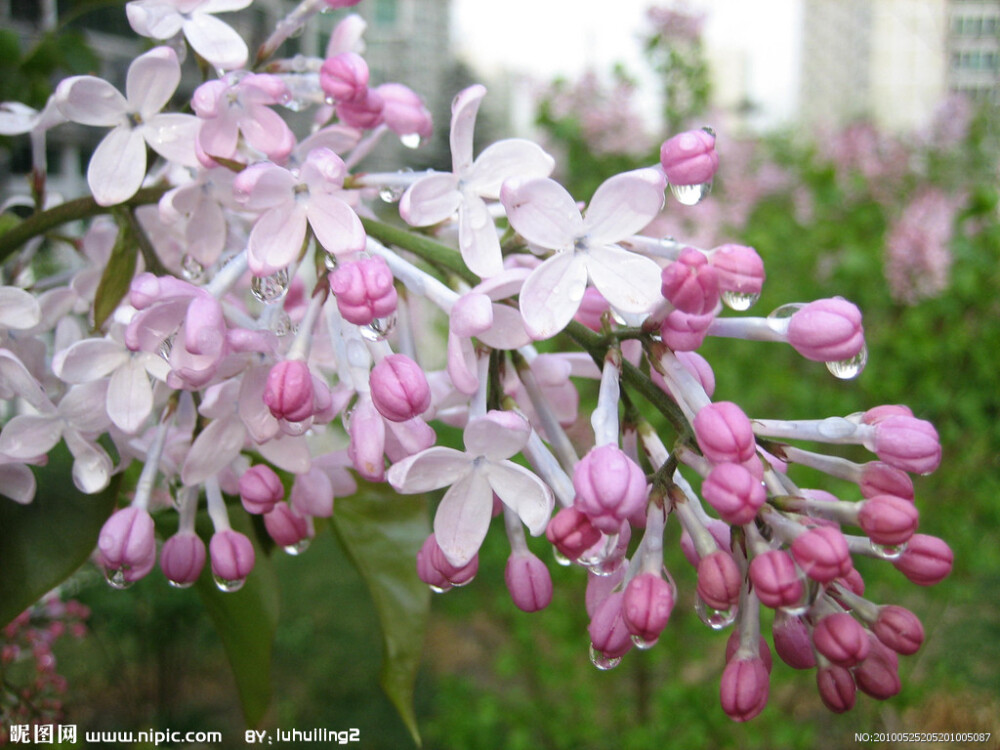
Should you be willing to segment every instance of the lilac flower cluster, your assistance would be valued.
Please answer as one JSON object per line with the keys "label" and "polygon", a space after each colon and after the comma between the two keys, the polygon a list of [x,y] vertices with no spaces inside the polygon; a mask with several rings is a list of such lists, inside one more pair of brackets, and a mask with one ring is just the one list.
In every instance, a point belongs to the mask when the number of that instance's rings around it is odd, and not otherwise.
{"label": "lilac flower cluster", "polygon": [[[208,14],[247,3],[135,0],[128,15],[137,32],[160,40],[183,32],[193,50],[222,70],[193,94],[193,115],[163,113],[181,78],[173,46],[157,46],[131,63],[124,96],[103,80],[87,76],[64,80],[49,103],[65,120],[112,129],[92,156],[88,177],[96,207],[151,204],[89,226],[75,267],[26,291],[16,282],[0,289],[0,395],[7,403],[0,448],[3,493],[18,503],[32,502],[35,466],[62,440],[74,457],[73,480],[83,492],[98,492],[133,463],[142,466],[127,502],[104,523],[95,553],[111,585],[124,588],[159,565],[173,586],[191,586],[208,564],[221,590],[234,591],[252,574],[258,547],[231,524],[232,512],[261,516],[268,535],[291,555],[301,553],[337,498],[357,491],[356,476],[412,495],[446,488],[415,564],[419,577],[437,592],[466,584],[477,574],[479,548],[500,513],[511,551],[504,580],[517,607],[530,612],[550,604],[553,580],[526,536],[547,538],[560,562],[585,568],[592,661],[607,670],[632,648],[656,644],[677,601],[691,601],[711,629],[735,627],[721,685],[722,709],[735,720],[750,720],[766,705],[771,658],[761,634],[760,605],[776,609],[772,638],[780,657],[795,668],[816,668],[820,696],[835,712],[851,708],[857,688],[880,699],[898,691],[897,656],[919,649],[923,630],[907,610],[868,601],[852,557],[884,558],[921,586],[947,576],[952,552],[938,539],[920,534],[910,473],[927,474],[940,462],[935,428],[900,405],[808,421],[750,418],[732,401],[715,401],[713,368],[696,352],[708,335],[785,343],[841,378],[855,378],[867,361],[860,310],[841,297],[783,306],[766,317],[737,316],[756,302],[766,275],[757,251],[734,243],[705,250],[647,233],[671,193],[682,205],[700,201],[720,164],[713,131],[682,132],[662,144],[659,163],[613,176],[599,187],[584,209],[551,175],[555,161],[534,142],[509,138],[474,154],[473,133],[485,88],[475,84],[456,95],[451,115],[451,172],[364,173],[357,165],[390,131],[412,146],[430,133],[430,117],[417,95],[399,84],[373,85],[359,43],[364,24],[356,15],[339,23],[323,60],[272,60],[281,42],[324,4],[305,0],[263,45],[251,70],[232,30]],[[662,561],[669,519],[699,582],[692,596],[679,592]],[[577,421],[580,402],[576,378],[600,383],[590,442],[573,444],[564,428]],[[840,498],[795,483],[796,464],[857,484],[856,496]],[[295,135],[275,108],[315,104],[312,132]],[[862,464],[800,444],[862,445],[876,457]],[[463,449],[438,444],[435,422],[463,428]],[[200,507],[215,528],[207,546],[194,529]],[[168,517],[175,531],[160,543],[152,514]],[[376,218],[396,201],[404,229]],[[131,278],[116,299],[106,267]],[[23,130],[37,134],[50,124],[25,115]],[[161,159],[148,170],[147,144]],[[640,398],[660,416],[642,416]]]}

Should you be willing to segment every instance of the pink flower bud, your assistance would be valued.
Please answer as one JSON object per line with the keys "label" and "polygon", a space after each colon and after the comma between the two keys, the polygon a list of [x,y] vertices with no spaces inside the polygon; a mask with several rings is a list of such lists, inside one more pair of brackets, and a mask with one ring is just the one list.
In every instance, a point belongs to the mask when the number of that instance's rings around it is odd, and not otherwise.
{"label": "pink flower bud", "polygon": [[855,704],[857,688],[851,671],[843,667],[835,665],[828,665],[817,670],[817,685],[820,696],[824,704],[831,712],[839,714],[851,710]]}
{"label": "pink flower bud", "polygon": [[229,529],[213,533],[209,546],[209,553],[211,561],[211,566],[214,576],[221,581],[230,582],[242,581],[249,575],[255,565],[255,554],[253,546],[248,537],[241,533]]}
{"label": "pink flower bud", "polygon": [[896,546],[904,544],[912,537],[918,526],[919,520],[919,513],[913,502],[889,495],[882,495],[863,501],[858,515],[858,523],[875,545]]}
{"label": "pink flower bud", "polygon": [[431,397],[429,384],[423,371],[417,363],[404,354],[391,354],[375,365],[370,374],[371,396],[376,409],[387,419],[394,422],[404,422],[421,414],[430,407]]}
{"label": "pink flower bud", "polygon": [[[438,547],[435,537],[432,533],[427,538],[416,556],[416,566],[418,578],[433,589],[440,593],[444,592],[450,589],[452,585],[440,570],[435,566],[432,553],[434,548]],[[478,561],[478,556],[474,559]]]}
{"label": "pink flower bud", "polygon": [[918,651],[924,640],[924,630],[920,621],[914,613],[898,605],[886,605],[880,608],[878,616],[872,628],[875,635],[883,644],[899,654],[912,655]]}
{"label": "pink flower bud", "polygon": [[864,337],[861,312],[855,305],[839,297],[829,299],[823,299],[812,302],[795,312],[790,318],[787,333],[788,342],[803,356],[813,361],[834,362],[849,360],[859,354],[864,346]]}
{"label": "pink flower bud", "polygon": [[293,510],[300,516],[323,517],[329,517],[333,514],[334,494],[332,485],[328,474],[316,467],[312,467],[306,472],[296,476],[290,494],[290,503]]}
{"label": "pink flower bud", "polygon": [[762,484],[750,471],[740,464],[732,463],[720,463],[713,467],[702,485],[702,494],[707,502],[718,512],[723,521],[732,525],[741,526],[753,520],[758,510],[766,500],[766,493]]}
{"label": "pink flower bud", "polygon": [[801,617],[789,615],[780,611],[776,613],[772,629],[772,635],[775,649],[781,659],[792,668],[801,670],[810,669],[816,666],[816,661],[808,629]]}
{"label": "pink flower bud", "polygon": [[765,275],[763,262],[756,250],[750,247],[732,244],[727,244],[716,248],[711,255],[709,262],[716,271],[721,290],[750,295],[757,295],[761,293]]}
{"label": "pink flower bud", "polygon": [[949,575],[952,569],[954,555],[947,543],[937,537],[921,534],[914,534],[908,542],[906,548],[900,557],[893,561],[893,565],[912,582],[918,585],[928,586],[937,584]]}
{"label": "pink flower bud", "polygon": [[264,464],[256,464],[246,471],[240,476],[238,487],[243,507],[250,514],[265,514],[271,511],[284,497],[284,488],[278,475],[268,466]]}
{"label": "pink flower bud", "polygon": [[383,110],[385,105],[382,97],[376,90],[368,88],[365,92],[364,97],[354,101],[344,102],[339,103],[336,109],[337,114],[344,124],[360,129],[370,129],[381,123]]}
{"label": "pink flower bud", "polygon": [[872,461],[865,464],[862,468],[859,486],[863,497],[870,498],[879,495],[891,495],[912,501],[914,497],[914,489],[912,480],[906,472],[881,461]]}
{"label": "pink flower bud", "polygon": [[848,573],[836,579],[836,581],[852,592],[859,596],[863,596],[865,589],[865,583],[863,578],[860,573],[856,568],[852,568]]}
{"label": "pink flower bud", "polygon": [[913,412],[907,405],[888,404],[872,408],[866,411],[862,416],[862,422],[865,424],[874,425],[890,417],[899,416],[914,417]]}
{"label": "pink flower bud", "polygon": [[749,565],[749,578],[761,603],[771,608],[792,607],[802,600],[804,593],[804,586],[791,556],[784,550],[769,550],[754,557]]}
{"label": "pink flower bud", "polygon": [[853,567],[848,547],[843,535],[838,529],[827,526],[819,526],[799,535],[793,542],[790,549],[793,557],[808,577],[821,583],[827,583],[841,576],[847,575]]}
{"label": "pink flower bud", "polygon": [[369,79],[369,70],[366,62],[361,56],[353,52],[344,52],[325,60],[321,67],[319,77],[320,85],[326,95],[337,102],[351,102],[363,99],[367,91]]}
{"label": "pink flower bud", "polygon": [[930,422],[906,416],[890,416],[876,423],[874,427],[874,451],[881,460],[900,469],[918,474],[929,474],[937,468],[941,459],[941,449],[938,433]]}
{"label": "pink flower bud", "polygon": [[[757,652],[769,674],[771,673],[773,665],[773,658],[769,647],[765,638],[762,634],[758,640]],[[740,646],[740,630],[734,629],[727,640],[726,646],[725,657],[726,664],[732,660]]]}
{"label": "pink flower bud", "polygon": [[362,0],[323,0],[330,9],[338,9],[357,5]]}
{"label": "pink flower bud", "polygon": [[706,604],[714,609],[722,611],[727,610],[738,601],[740,588],[742,580],[739,570],[731,554],[723,550],[717,550],[701,559],[698,566],[697,577],[698,575],[697,593]]}
{"label": "pink flower bud", "polygon": [[632,579],[626,587],[623,600],[623,620],[630,633],[638,637],[647,643],[654,643],[666,626],[675,603],[673,588],[668,581],[653,573],[643,573]]}
{"label": "pink flower bud", "polygon": [[733,720],[739,722],[747,721],[760,714],[766,705],[769,694],[769,675],[761,657],[730,661],[723,672],[720,689],[720,699],[723,710]]}
{"label": "pink flower bud", "polygon": [[279,503],[269,512],[263,515],[266,530],[277,545],[284,548],[294,547],[311,535],[308,520],[297,514],[286,503]]}
{"label": "pink flower bud", "polygon": [[624,622],[622,614],[622,605],[624,593],[619,591],[610,594],[599,603],[596,608],[588,627],[588,633],[594,648],[608,658],[617,658],[622,656],[632,648],[633,644],[629,631]]}
{"label": "pink flower bud", "polygon": [[582,554],[600,541],[602,533],[594,527],[587,515],[575,507],[569,507],[562,509],[553,516],[546,529],[546,536],[549,541],[563,556],[572,561],[578,559]]}
{"label": "pink flower bud", "polygon": [[424,138],[429,138],[433,131],[432,117],[421,98],[409,88],[400,83],[386,83],[375,88],[385,104],[381,114],[385,124],[399,136],[418,135]]}
{"label": "pink flower bud", "polygon": [[713,463],[742,463],[750,460],[755,454],[756,443],[750,421],[740,407],[733,403],[724,401],[709,404],[700,410],[693,421],[693,426],[698,444],[706,458]]}
{"label": "pink flower bud", "polygon": [[455,566],[448,560],[444,552],[437,543],[433,533],[430,537],[434,540],[433,545],[429,547],[429,554],[432,565],[442,574],[450,586],[463,586],[472,580],[478,572],[479,561],[478,554],[474,554],[468,562],[461,566]]}
{"label": "pink flower bud", "polygon": [[[675,356],[688,372],[694,375],[709,398],[714,394],[716,384],[713,370],[705,358],[693,351],[675,351]],[[650,376],[654,383],[667,393],[671,393],[670,389],[663,377],[655,368],[650,368]]]}
{"label": "pink flower bud", "polygon": [[620,565],[609,575],[601,575],[589,569],[587,573],[587,582],[585,594],[585,607],[588,617],[593,618],[600,604],[623,583],[628,566]]}
{"label": "pink flower bud", "polygon": [[142,578],[150,572],[156,560],[156,549],[154,524],[147,510],[132,506],[115,512],[104,524],[99,535],[98,543],[99,559],[113,585],[125,586]]}
{"label": "pink flower bud", "polygon": [[515,605],[524,612],[537,612],[548,606],[552,598],[553,586],[549,570],[539,558],[529,552],[511,553],[508,559],[505,570],[505,582]]}
{"label": "pink flower bud", "polygon": [[869,649],[868,633],[849,613],[840,612],[824,616],[814,627],[812,637],[816,650],[834,664],[849,668],[859,663],[868,655]]}
{"label": "pink flower bud", "polygon": [[204,566],[206,558],[206,551],[204,543],[196,533],[180,531],[164,543],[160,553],[160,566],[168,581],[177,586],[182,587],[192,584],[197,580]]}
{"label": "pink flower bud", "polygon": [[397,308],[398,298],[392,273],[385,261],[378,256],[357,261],[345,263],[337,267],[329,277],[330,287],[337,300],[338,309],[345,320],[358,325],[368,325],[376,319],[390,316]]}
{"label": "pink flower bud", "polygon": [[898,672],[898,658],[895,652],[883,644],[875,636],[870,636],[870,651],[866,659],[853,670],[854,677],[858,688],[868,695],[878,700],[886,700],[898,694],[901,689],[901,684]]}
{"label": "pink flower bud", "polygon": [[719,166],[719,158],[715,148],[715,136],[705,130],[694,130],[681,133],[670,138],[661,145],[660,162],[669,183],[673,185],[696,185],[710,182]]}
{"label": "pink flower bud", "polygon": [[313,414],[313,389],[312,376],[306,363],[300,360],[285,360],[274,364],[269,373],[264,395],[264,401],[276,419],[284,419],[290,422],[302,422]]}
{"label": "pink flower bud", "polygon": [[682,352],[693,351],[701,346],[715,317],[714,311],[701,315],[692,315],[679,310],[673,310],[661,323],[660,330],[662,341],[675,352]]}
{"label": "pink flower bud", "polygon": [[[706,528],[715,540],[720,549],[730,549],[731,545],[731,529],[729,525],[722,521],[712,519],[705,524]],[[685,529],[681,535],[681,548],[684,555],[691,566],[697,568],[699,561],[699,557],[694,545],[693,541]]]}
{"label": "pink flower bud", "polygon": [[596,528],[609,534],[618,533],[623,521],[642,508],[646,502],[648,491],[645,475],[640,467],[615,445],[606,445],[593,448],[578,463],[574,469],[573,484],[577,494],[575,506],[588,516]]}
{"label": "pink flower bud", "polygon": [[573,318],[597,333],[601,330],[603,314],[610,310],[610,305],[600,292],[595,287],[588,287],[585,291],[579,308]]}
{"label": "pink flower bud", "polygon": [[685,248],[680,254],[677,260],[667,265],[661,272],[661,293],[675,308],[692,315],[703,315],[713,311],[719,300],[719,285],[717,273],[704,254],[691,248]]}

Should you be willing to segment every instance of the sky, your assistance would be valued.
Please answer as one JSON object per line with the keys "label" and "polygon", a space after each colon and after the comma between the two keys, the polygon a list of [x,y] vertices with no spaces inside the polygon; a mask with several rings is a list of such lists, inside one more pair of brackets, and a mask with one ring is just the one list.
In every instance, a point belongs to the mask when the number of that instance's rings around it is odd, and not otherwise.
{"label": "sky", "polygon": [[[455,42],[460,54],[488,75],[502,68],[546,79],[577,75],[589,66],[608,71],[615,62],[624,62],[629,70],[641,74],[645,69],[638,42],[646,9],[656,0],[515,0],[455,0]],[[705,39],[710,55],[723,77],[723,90],[745,82],[747,93],[764,108],[764,125],[779,124],[794,114],[799,39],[798,30],[800,0],[768,0],[767,4],[742,0],[688,0],[686,7],[707,12]]]}

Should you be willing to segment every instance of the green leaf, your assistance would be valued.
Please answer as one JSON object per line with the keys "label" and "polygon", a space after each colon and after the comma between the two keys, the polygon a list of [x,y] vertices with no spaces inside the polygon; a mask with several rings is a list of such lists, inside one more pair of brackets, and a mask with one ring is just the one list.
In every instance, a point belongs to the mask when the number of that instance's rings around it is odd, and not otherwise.
{"label": "green leaf", "polygon": [[0,626],[5,625],[24,610],[75,572],[87,559],[96,546],[100,529],[113,510],[118,492],[118,477],[114,477],[108,488],[94,495],[86,495],[76,489],[71,476],[73,458],[62,442],[49,455],[46,467],[31,467],[38,483],[34,502],[23,506],[0,497]]}
{"label": "green leaf", "polygon": [[[239,591],[224,594],[215,584],[208,563],[195,586],[220,637],[232,668],[246,722],[251,728],[260,724],[270,703],[272,691],[271,665],[272,649],[279,615],[278,582],[269,559],[255,543],[256,561],[253,571]],[[233,528],[254,540],[255,536],[245,513],[234,513],[231,517]],[[198,528],[203,538],[210,538],[211,530],[205,517],[206,529]]]}
{"label": "green leaf", "polygon": [[386,485],[363,485],[354,496],[338,499],[332,521],[332,527],[348,555],[364,579],[372,595],[381,625],[383,640],[383,660],[380,683],[418,746],[421,742],[413,705],[414,685],[420,661],[430,605],[430,590],[416,575],[415,557],[430,531],[426,497],[397,495]]}
{"label": "green leaf", "polygon": [[138,247],[127,220],[118,215],[118,234],[109,259],[101,278],[95,295],[94,310],[94,328],[100,329],[109,316],[113,313],[127,292],[135,272],[137,263]]}

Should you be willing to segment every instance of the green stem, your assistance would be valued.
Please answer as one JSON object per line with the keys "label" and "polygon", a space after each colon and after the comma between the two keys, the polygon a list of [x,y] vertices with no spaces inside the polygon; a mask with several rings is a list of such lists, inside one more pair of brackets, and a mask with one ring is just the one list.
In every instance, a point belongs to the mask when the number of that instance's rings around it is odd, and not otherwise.
{"label": "green stem", "polygon": [[[26,242],[63,224],[111,212],[112,207],[99,205],[91,195],[60,204],[44,211],[35,213],[0,236],[0,263]],[[156,203],[169,188],[163,186],[140,189],[133,197],[117,205],[132,208],[142,205]]]}
{"label": "green stem", "polygon": [[386,245],[391,245],[411,251],[429,263],[455,274],[473,286],[479,283],[479,278],[466,267],[459,253],[454,249],[421,235],[370,218],[362,217],[361,221],[367,234]]}

